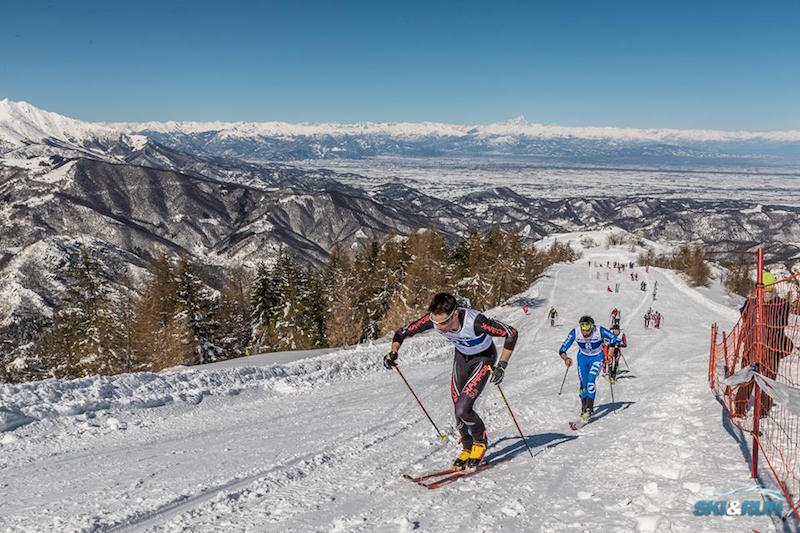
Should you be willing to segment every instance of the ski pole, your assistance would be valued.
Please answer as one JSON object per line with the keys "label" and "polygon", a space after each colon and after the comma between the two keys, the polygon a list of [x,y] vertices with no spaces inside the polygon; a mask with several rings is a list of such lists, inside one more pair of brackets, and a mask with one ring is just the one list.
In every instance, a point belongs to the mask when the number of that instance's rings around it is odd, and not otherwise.
{"label": "ski pole", "polygon": [[563,377],[561,386],[559,390],[558,395],[561,395],[567,374],[570,367],[567,367],[565,371],[564,377]]}
{"label": "ski pole", "polygon": [[620,354],[624,363],[625,363],[627,371],[628,370],[630,370],[630,368],[623,354],[620,351]]}
{"label": "ski pole", "polygon": [[[496,384],[498,390],[506,406],[515,425],[517,430],[532,458],[533,456],[532,452],[511,408],[503,391],[499,384]],[[494,374],[491,366],[489,366],[489,370],[490,374]]]}
{"label": "ski pole", "polygon": [[432,419],[414,391],[396,364],[394,367],[411,393],[426,416],[433,426],[442,441],[446,440],[446,435],[440,431]]}
{"label": "ski pole", "polygon": [[612,385],[610,378],[609,380],[610,387],[612,402],[612,411],[615,415],[616,413],[616,409],[614,397],[613,388],[613,383]]}

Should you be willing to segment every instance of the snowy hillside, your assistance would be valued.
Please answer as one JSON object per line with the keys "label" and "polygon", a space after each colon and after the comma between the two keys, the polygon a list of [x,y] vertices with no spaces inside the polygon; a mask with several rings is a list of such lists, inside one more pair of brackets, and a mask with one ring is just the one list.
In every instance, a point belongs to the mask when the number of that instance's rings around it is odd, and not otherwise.
{"label": "snowy hillside", "polygon": [[22,144],[32,142],[39,142],[49,139],[57,139],[63,141],[78,143],[93,137],[119,137],[119,132],[111,128],[96,124],[81,121],[69,118],[56,113],[42,110],[26,102],[14,102],[4,98],[0,103],[0,141],[4,141],[10,144]]}
{"label": "snowy hillside", "polygon": [[[453,352],[435,333],[408,340],[401,350],[400,366],[439,426],[452,436],[442,444],[397,375],[379,364],[388,342],[326,353],[300,353],[295,360],[265,355],[199,368],[176,368],[166,372],[0,386],[0,530],[115,531],[516,531],[773,531],[768,517],[695,517],[693,504],[750,484],[744,448],[736,441],[706,383],[709,324],[732,324],[737,318],[736,308],[711,291],[690,289],[676,274],[658,269],[636,269],[641,279],[660,285],[657,301],[616,270],[588,267],[588,262],[634,258],[625,248],[589,248],[579,262],[555,266],[527,292],[487,314],[516,326],[521,335],[503,385],[535,456],[529,457],[493,385],[486,387],[477,408],[489,427],[489,458],[509,457],[508,462],[436,490],[426,490],[401,476],[447,466],[457,454],[448,386]],[[598,380],[598,420],[575,433],[566,424],[579,414],[575,368],[569,370],[564,395],[556,395],[565,369],[555,351],[579,315],[588,313],[604,324],[614,306],[620,308],[629,346],[624,353],[630,368],[614,388],[616,404],[611,403],[608,381]],[[641,316],[651,305],[665,316],[663,330],[643,330]],[[553,304],[563,324],[551,329],[545,317]],[[620,282],[620,293],[606,291]]]}

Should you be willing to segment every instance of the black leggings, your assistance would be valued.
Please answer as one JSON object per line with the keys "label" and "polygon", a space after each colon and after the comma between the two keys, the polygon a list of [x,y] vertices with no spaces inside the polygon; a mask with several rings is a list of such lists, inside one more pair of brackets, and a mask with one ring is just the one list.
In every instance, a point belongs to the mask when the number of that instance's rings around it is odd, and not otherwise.
{"label": "black leggings", "polygon": [[620,349],[617,347],[612,348],[612,354],[610,366],[609,370],[614,377],[617,374],[621,353]]}
{"label": "black leggings", "polygon": [[465,449],[469,449],[474,442],[486,443],[486,435],[485,426],[482,420],[473,409],[474,403],[483,390],[489,379],[489,367],[495,363],[497,356],[496,348],[492,342],[489,348],[475,355],[465,355],[456,350],[451,381],[451,394],[455,409],[456,426],[460,432],[462,445]]}

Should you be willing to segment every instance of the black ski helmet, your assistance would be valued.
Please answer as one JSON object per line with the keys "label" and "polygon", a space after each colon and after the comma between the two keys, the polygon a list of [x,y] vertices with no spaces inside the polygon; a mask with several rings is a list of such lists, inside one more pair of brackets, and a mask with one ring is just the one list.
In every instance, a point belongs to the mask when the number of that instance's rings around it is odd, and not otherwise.
{"label": "black ski helmet", "polygon": [[594,325],[594,320],[591,316],[585,315],[579,319],[579,324],[588,323],[592,323],[590,324]]}

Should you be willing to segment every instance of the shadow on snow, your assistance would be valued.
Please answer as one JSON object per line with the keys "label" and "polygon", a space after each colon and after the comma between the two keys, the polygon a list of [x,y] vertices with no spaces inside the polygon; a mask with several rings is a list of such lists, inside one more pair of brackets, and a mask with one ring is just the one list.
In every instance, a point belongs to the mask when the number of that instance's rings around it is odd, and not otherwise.
{"label": "shadow on snow", "polygon": [[[559,433],[541,433],[543,434],[527,435],[524,442],[519,436],[508,437],[504,437],[490,444],[487,451],[492,451],[486,454],[485,459],[489,461],[497,459],[509,459],[521,453],[527,453],[526,442],[531,449],[541,448],[534,453],[534,457],[546,449],[552,448],[576,438],[578,436]],[[500,449],[495,449],[502,443],[509,443]]]}

